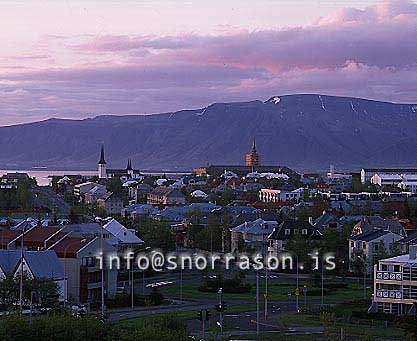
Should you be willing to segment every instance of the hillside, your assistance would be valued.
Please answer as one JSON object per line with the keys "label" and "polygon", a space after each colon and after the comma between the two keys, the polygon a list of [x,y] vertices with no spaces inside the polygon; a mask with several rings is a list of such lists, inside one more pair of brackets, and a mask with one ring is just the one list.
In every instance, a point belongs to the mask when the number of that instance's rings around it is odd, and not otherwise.
{"label": "hillside", "polygon": [[330,162],[339,167],[354,169],[364,166],[417,166],[417,104],[397,104],[353,98],[318,95],[287,95],[272,98],[264,102],[258,100],[239,103],[216,103],[201,109],[143,116],[103,116],[82,120],[70,120],[52,119],[45,121],[0,128],[0,164],[1,168],[18,167],[24,168],[40,165],[52,168],[83,168],[95,169],[101,143],[105,144],[109,167],[125,166],[127,158],[131,158],[135,168],[158,170],[180,170],[191,169],[205,163],[240,164],[244,163],[244,155],[250,148],[253,138],[257,140],[257,145],[263,164],[275,164],[286,165],[297,170],[325,170]]}

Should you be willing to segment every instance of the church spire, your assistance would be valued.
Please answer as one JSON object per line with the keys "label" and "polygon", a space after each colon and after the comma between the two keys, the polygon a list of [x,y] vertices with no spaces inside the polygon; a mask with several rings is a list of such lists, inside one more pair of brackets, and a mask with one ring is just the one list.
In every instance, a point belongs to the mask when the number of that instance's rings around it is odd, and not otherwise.
{"label": "church spire", "polygon": [[105,157],[104,148],[104,144],[102,144],[101,151],[100,161],[98,162],[99,166],[101,163],[101,165],[105,165],[106,164]]}
{"label": "church spire", "polygon": [[256,141],[254,138],[252,146],[252,153],[256,153]]}
{"label": "church spire", "polygon": [[127,171],[132,170],[133,170],[132,166],[131,159],[128,159],[127,167],[126,170],[129,170]]}

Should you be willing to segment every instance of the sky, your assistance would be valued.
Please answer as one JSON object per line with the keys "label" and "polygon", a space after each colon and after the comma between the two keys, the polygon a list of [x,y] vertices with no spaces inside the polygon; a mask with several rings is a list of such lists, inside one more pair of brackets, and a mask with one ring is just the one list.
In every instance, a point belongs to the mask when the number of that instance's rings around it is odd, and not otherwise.
{"label": "sky", "polygon": [[55,1],[0,1],[0,125],[9,125],[36,121],[51,118],[66,118],[79,119],[101,115],[122,115],[160,113],[189,108],[201,108],[216,102],[244,101],[257,99],[266,100],[272,96],[296,93],[315,93],[358,97],[397,102],[417,103],[417,3],[410,0],[367,1],[273,0],[219,0],[91,1]]}

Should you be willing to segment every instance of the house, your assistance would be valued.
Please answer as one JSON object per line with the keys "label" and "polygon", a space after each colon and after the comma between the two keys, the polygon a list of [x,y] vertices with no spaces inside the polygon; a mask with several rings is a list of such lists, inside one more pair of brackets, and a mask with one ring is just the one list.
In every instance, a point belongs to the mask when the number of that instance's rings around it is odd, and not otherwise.
{"label": "house", "polygon": [[352,230],[352,235],[359,235],[377,229],[387,230],[402,236],[405,237],[407,234],[404,227],[401,223],[399,219],[385,219],[379,216],[366,216],[355,225]]}
{"label": "house", "polygon": [[106,191],[106,186],[89,181],[74,186],[74,196],[81,202],[83,202],[85,198],[84,199],[85,194],[92,190],[93,188],[98,187],[102,192]]}
{"label": "house", "polygon": [[404,253],[408,253],[411,246],[413,245],[417,245],[417,232],[413,232],[415,233],[412,233],[406,237],[403,238],[398,241],[398,243],[400,246],[402,252]]}
{"label": "house", "polygon": [[204,192],[200,190],[196,190],[190,193],[191,198],[192,197],[198,199],[206,199],[208,195]]}
{"label": "house", "polygon": [[154,188],[148,184],[144,183],[138,183],[140,184],[133,185],[128,187],[128,189],[129,199],[133,201],[134,203],[145,202],[147,197],[147,194],[151,192]]}
{"label": "house", "polygon": [[97,185],[87,192],[84,196],[84,202],[87,204],[92,205],[96,203],[98,199],[102,199],[107,197],[109,194],[106,187],[107,186]]}
{"label": "house", "polygon": [[117,240],[117,245],[116,245],[118,252],[122,252],[130,249],[134,249],[145,242],[138,237],[137,237],[134,229],[128,229],[120,223],[115,219],[111,219],[108,223],[103,226],[103,229],[110,234],[114,236]]}
{"label": "house", "polygon": [[290,239],[296,237],[297,235],[314,240],[318,240],[322,238],[322,233],[316,228],[307,221],[295,219],[287,219],[282,222],[268,237],[269,245],[269,251],[276,254],[280,252],[285,249],[285,246]]}
{"label": "house", "polygon": [[[102,249],[102,244],[106,254],[115,253],[117,249],[99,237],[88,237],[84,238],[76,237],[67,237],[48,247],[50,250],[54,250],[58,257],[63,267],[65,276],[68,280],[67,284],[64,291],[64,296],[67,301],[78,303],[92,303],[101,300],[101,271],[97,257]],[[110,270],[107,266],[105,272],[105,288],[108,297],[114,297],[117,290],[117,269]]]}
{"label": "house", "polygon": [[156,188],[151,192],[147,194],[147,203],[153,205],[173,206],[178,205],[185,205],[185,197],[183,193],[178,189],[164,186],[161,186]]}
{"label": "house", "polygon": [[65,237],[67,233],[63,232],[63,227],[34,227],[24,231],[22,229],[19,233],[14,239],[10,240],[7,246],[7,249],[18,249],[22,248],[22,244],[25,250],[45,250],[53,243]]}
{"label": "house", "polygon": [[129,219],[135,220],[140,219],[145,220],[151,216],[157,214],[158,210],[155,206],[147,204],[135,204],[127,207],[123,209],[121,214],[124,219]]}
{"label": "house", "polygon": [[395,257],[379,260],[378,264],[375,264],[373,269],[374,277],[374,289],[373,300],[368,312],[379,312],[397,315],[416,315],[417,301],[417,267],[416,250],[417,246],[410,247],[409,253]]}
{"label": "house", "polygon": [[0,189],[6,190],[13,189],[17,189],[18,187],[19,182],[26,181],[30,179],[29,175],[25,173],[19,173],[17,172],[13,173],[8,173],[0,177]]}
{"label": "house", "polygon": [[108,214],[113,215],[117,215],[121,214],[124,205],[123,200],[114,193],[110,193],[107,197],[98,199],[97,202],[98,206],[105,210]]}
{"label": "house", "polygon": [[358,235],[353,235],[348,239],[349,243],[349,256],[350,270],[353,271],[353,262],[359,258],[365,261],[364,265],[367,273],[372,272],[372,266],[378,258],[379,256],[394,253],[396,248],[395,243],[402,239],[402,236],[389,230],[379,229],[372,229]]}
{"label": "house", "polygon": [[315,220],[313,224],[315,228],[316,228],[320,231],[326,231],[324,230],[331,231],[340,230],[343,226],[339,219],[337,218],[333,215],[324,211],[322,215]]}
{"label": "house", "polygon": [[242,224],[234,227],[230,229],[231,233],[231,247],[232,253],[239,249],[239,243],[241,239],[244,243],[246,248],[250,248],[259,251],[266,249],[266,244],[268,237],[274,230],[278,225],[278,221],[266,221],[262,219],[257,219],[254,221],[245,222]]}
{"label": "house", "polygon": [[48,279],[52,280],[57,284],[60,295],[59,299],[64,301],[64,292],[66,284],[66,277],[64,273],[63,268],[55,252],[50,250],[42,251],[31,251],[11,250],[0,250],[0,281],[4,279],[8,276],[12,276],[16,278],[20,277],[21,272],[23,268],[24,276],[30,279]]}

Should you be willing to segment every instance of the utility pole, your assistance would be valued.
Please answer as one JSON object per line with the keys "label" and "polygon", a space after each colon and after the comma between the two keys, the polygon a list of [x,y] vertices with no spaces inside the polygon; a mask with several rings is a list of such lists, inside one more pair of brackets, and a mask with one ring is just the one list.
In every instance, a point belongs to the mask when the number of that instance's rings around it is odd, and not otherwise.
{"label": "utility pole", "polygon": [[22,313],[23,307],[23,270],[24,252],[24,228],[22,231],[21,245],[20,270],[20,287],[19,285],[20,293],[20,301],[19,299],[20,307],[20,313]]}
{"label": "utility pole", "polygon": [[267,319],[268,315],[268,264],[266,264],[265,267],[265,295],[264,293],[265,303],[264,314],[265,320]]}
{"label": "utility pole", "polygon": [[324,272],[323,257],[321,260],[321,306],[325,305],[324,304]]}
{"label": "utility pole", "polygon": [[131,309],[134,310],[134,274],[133,267],[132,265],[131,274]]}
{"label": "utility pole", "polygon": [[296,288],[297,286],[296,293],[296,308],[297,314],[299,311],[299,259],[297,254],[296,257],[297,262],[296,277]]}
{"label": "utility pole", "polygon": [[104,321],[105,311],[105,268],[106,264],[105,259],[104,235],[104,224],[109,218],[104,219],[100,217],[95,217],[95,221],[99,223],[101,228],[100,229],[100,245],[102,253],[101,282],[101,312],[102,318]]}
{"label": "utility pole", "polygon": [[180,303],[182,303],[183,299],[183,272],[182,265],[180,265]]}
{"label": "utility pole", "polygon": [[363,257],[363,275],[364,273],[363,282],[363,299],[366,300],[366,271],[367,269],[365,260]]}
{"label": "utility pole", "polygon": [[257,313],[257,322],[256,320],[257,335],[261,334],[260,333],[260,316],[259,291],[259,270],[256,270],[256,295]]}
{"label": "utility pole", "polygon": [[103,228],[103,224],[101,220],[101,240],[102,260],[101,279],[101,312],[102,318],[104,321],[105,309],[105,261],[104,243]]}
{"label": "utility pole", "polygon": [[221,308],[219,312],[219,316],[221,332],[221,340],[223,340],[223,311],[222,296],[222,288],[220,288],[218,292],[218,303]]}

